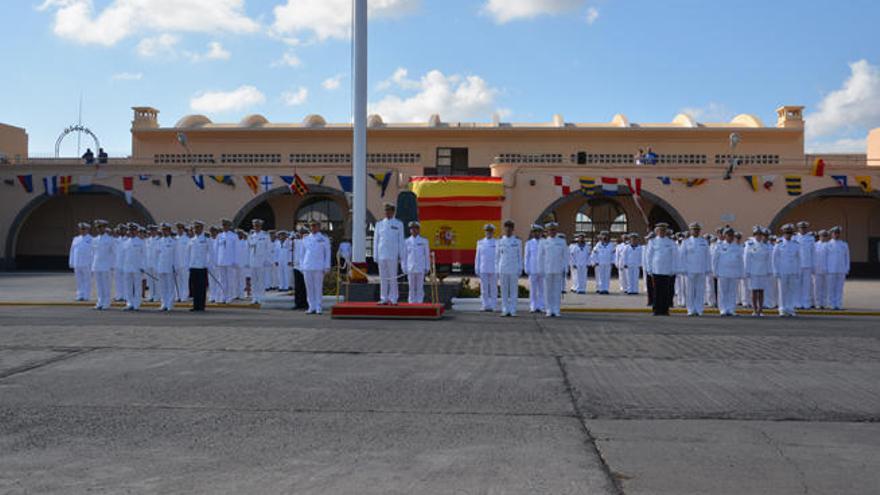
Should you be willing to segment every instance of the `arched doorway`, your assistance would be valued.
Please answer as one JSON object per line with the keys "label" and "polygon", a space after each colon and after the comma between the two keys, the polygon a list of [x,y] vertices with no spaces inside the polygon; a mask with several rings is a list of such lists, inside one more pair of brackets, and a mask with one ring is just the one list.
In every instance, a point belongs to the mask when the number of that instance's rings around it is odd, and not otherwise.
{"label": "arched doorway", "polygon": [[785,224],[805,220],[811,223],[811,230],[816,231],[838,225],[844,230],[842,236],[850,246],[852,264],[851,273],[860,276],[880,277],[880,196],[877,192],[865,193],[860,188],[846,188],[835,187],[820,190],[798,197],[777,213],[769,226],[775,233]]}
{"label": "arched doorway", "polygon": [[582,204],[575,215],[575,224],[574,235],[583,234],[591,244],[595,244],[600,233],[604,231],[610,232],[613,239],[629,231],[629,220],[626,212],[619,202],[605,198],[593,198]]}
{"label": "arched doorway", "polygon": [[67,270],[69,249],[72,237],[76,235],[76,223],[83,221],[89,222],[99,218],[108,220],[112,225],[132,221],[142,224],[154,223],[153,217],[140,202],[134,199],[131,206],[126,203],[122,192],[105,186],[94,185],[87,191],[79,191],[66,195],[47,196],[43,195],[34,199],[21,210],[13,222],[7,237],[6,258],[15,264],[9,267],[20,270]]}

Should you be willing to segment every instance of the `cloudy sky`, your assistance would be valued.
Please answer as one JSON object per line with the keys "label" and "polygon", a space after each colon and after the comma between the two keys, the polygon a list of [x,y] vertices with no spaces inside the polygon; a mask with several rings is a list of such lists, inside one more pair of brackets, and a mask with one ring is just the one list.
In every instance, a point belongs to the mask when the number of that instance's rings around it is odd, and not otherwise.
{"label": "cloudy sky", "polygon": [[[544,122],[559,112],[567,121],[603,122],[622,112],[635,122],[667,122],[682,110],[702,121],[726,120],[740,113],[754,113],[772,126],[776,106],[783,104],[807,105],[809,150],[863,151],[867,129],[880,126],[880,45],[874,33],[880,14],[880,2],[873,0],[439,0],[370,0],[370,111],[380,113],[386,121],[424,121],[435,112],[447,121],[490,121],[496,114],[504,121]],[[161,110],[160,122],[168,127],[188,113],[204,113],[217,122],[236,122],[249,113],[259,113],[276,122],[300,122],[305,114],[320,113],[333,122],[350,121],[350,0],[3,0],[0,4],[5,36],[0,57],[0,122],[28,128],[32,154],[50,154],[60,130],[76,121],[81,94],[84,123],[96,132],[112,155],[129,153],[131,106],[153,106]]]}

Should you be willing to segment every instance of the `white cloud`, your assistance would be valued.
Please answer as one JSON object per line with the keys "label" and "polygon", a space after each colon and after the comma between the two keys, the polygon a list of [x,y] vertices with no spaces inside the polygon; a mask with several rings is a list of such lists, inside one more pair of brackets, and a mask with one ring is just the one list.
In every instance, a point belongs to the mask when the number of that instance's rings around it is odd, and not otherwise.
{"label": "white cloud", "polygon": [[292,106],[297,106],[305,103],[308,97],[308,89],[304,87],[300,87],[294,91],[290,91],[282,93],[282,99],[285,105]]}
{"label": "white cloud", "polygon": [[817,154],[824,153],[865,153],[867,148],[867,138],[843,138],[833,141],[813,141],[807,144],[807,153],[813,153]]}
{"label": "white cloud", "polygon": [[[483,11],[492,17],[496,22],[501,24],[520,19],[529,19],[543,15],[555,15],[573,12],[585,6],[586,0],[488,0],[483,7]],[[588,10],[588,22],[592,23],[598,15],[598,11],[594,8]],[[591,22],[589,18],[595,15]]]}
{"label": "white cloud", "polygon": [[445,75],[437,70],[430,71],[417,81],[408,79],[406,69],[398,69],[387,84],[403,91],[416,93],[408,96],[387,95],[379,101],[370,104],[370,112],[380,114],[386,122],[425,122],[433,114],[439,114],[444,121],[489,120],[496,113],[505,114],[509,112],[497,108],[496,101],[499,90],[491,86],[484,80],[477,76]]}
{"label": "white cloud", "polygon": [[586,18],[587,24],[592,25],[599,17],[599,10],[595,7],[589,7],[587,10]]}
{"label": "white cloud", "polygon": [[195,111],[199,112],[212,114],[233,111],[239,111],[265,102],[265,96],[256,88],[252,86],[244,85],[236,89],[228,92],[218,91],[214,91],[202,92],[193,97],[190,102],[190,108]]}
{"label": "white cloud", "polygon": [[176,55],[176,46],[180,40],[178,36],[166,33],[154,37],[144,38],[138,44],[136,48],[137,53],[144,57],[155,57],[159,56],[172,57]]}
{"label": "white cloud", "polygon": [[850,64],[851,74],[841,88],[827,94],[819,103],[816,111],[806,116],[806,136],[809,142],[823,136],[832,136],[854,131],[863,131],[880,125],[880,68],[863,59]]}
{"label": "white cloud", "polygon": [[193,62],[199,62],[207,60],[227,60],[231,58],[231,53],[224,48],[221,43],[214,41],[208,44],[208,48],[206,52],[202,53],[190,52],[188,51],[184,54]]}
{"label": "white cloud", "polygon": [[715,102],[711,102],[701,107],[686,107],[679,110],[679,113],[683,113],[689,115],[698,122],[727,122],[731,120],[733,116],[733,112],[729,110],[726,105]]}
{"label": "white cloud", "polygon": [[143,73],[137,73],[123,72],[121,73],[116,73],[111,76],[111,80],[116,81],[140,81],[143,77]]}
{"label": "white cloud", "polygon": [[284,53],[281,58],[273,62],[272,65],[274,67],[300,67],[302,63],[301,59],[294,53],[289,51]]}
{"label": "white cloud", "polygon": [[93,0],[45,0],[37,9],[44,11],[49,10],[54,11],[53,32],[60,37],[84,44],[96,44],[111,46],[126,38],[145,32],[211,32],[253,33],[259,30],[258,24],[244,13],[244,0],[112,0],[101,12],[96,12]]}
{"label": "white cloud", "polygon": [[[352,0],[288,0],[285,4],[274,7],[274,17],[273,30],[279,34],[288,35],[306,32],[311,33],[320,41],[331,39],[346,39],[350,38],[352,12],[351,8]],[[369,5],[369,16],[374,17],[394,17],[404,15],[413,11],[419,6],[421,0],[370,0]]]}
{"label": "white cloud", "polygon": [[328,91],[333,91],[339,89],[341,83],[342,75],[338,75],[325,79],[322,83],[323,88]]}

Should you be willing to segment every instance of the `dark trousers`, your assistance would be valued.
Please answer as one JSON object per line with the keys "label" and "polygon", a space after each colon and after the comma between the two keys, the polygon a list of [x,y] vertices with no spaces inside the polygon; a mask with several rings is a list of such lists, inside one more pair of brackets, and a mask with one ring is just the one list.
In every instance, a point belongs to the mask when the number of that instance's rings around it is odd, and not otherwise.
{"label": "dark trousers", "polygon": [[304,309],[308,307],[304,276],[300,270],[294,269],[294,298],[295,305],[294,309]]}
{"label": "dark trousers", "polygon": [[648,274],[646,277],[647,304],[649,306],[653,306],[654,300],[654,282],[653,275]]}
{"label": "dark trousers", "polygon": [[208,272],[206,268],[191,268],[189,272],[189,282],[192,300],[193,300],[193,309],[199,311],[205,311],[206,295],[208,284]]}
{"label": "dark trousers", "polygon": [[674,289],[674,285],[675,275],[659,275],[655,274],[653,277],[654,281],[653,315],[669,315],[669,309],[673,303]]}

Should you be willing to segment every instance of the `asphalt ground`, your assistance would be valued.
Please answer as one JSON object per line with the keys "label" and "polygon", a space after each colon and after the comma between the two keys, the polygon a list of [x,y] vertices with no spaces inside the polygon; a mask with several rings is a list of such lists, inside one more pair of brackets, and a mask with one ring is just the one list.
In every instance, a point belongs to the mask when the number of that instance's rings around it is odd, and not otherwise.
{"label": "asphalt ground", "polygon": [[880,482],[880,318],[815,316],[787,319],[653,317],[639,314],[576,314],[553,319],[453,312],[440,322],[334,320],[288,311],[225,309],[205,313],[93,311],[83,307],[0,307],[0,493],[197,493],[468,494],[491,493],[700,494],[876,493]]}

